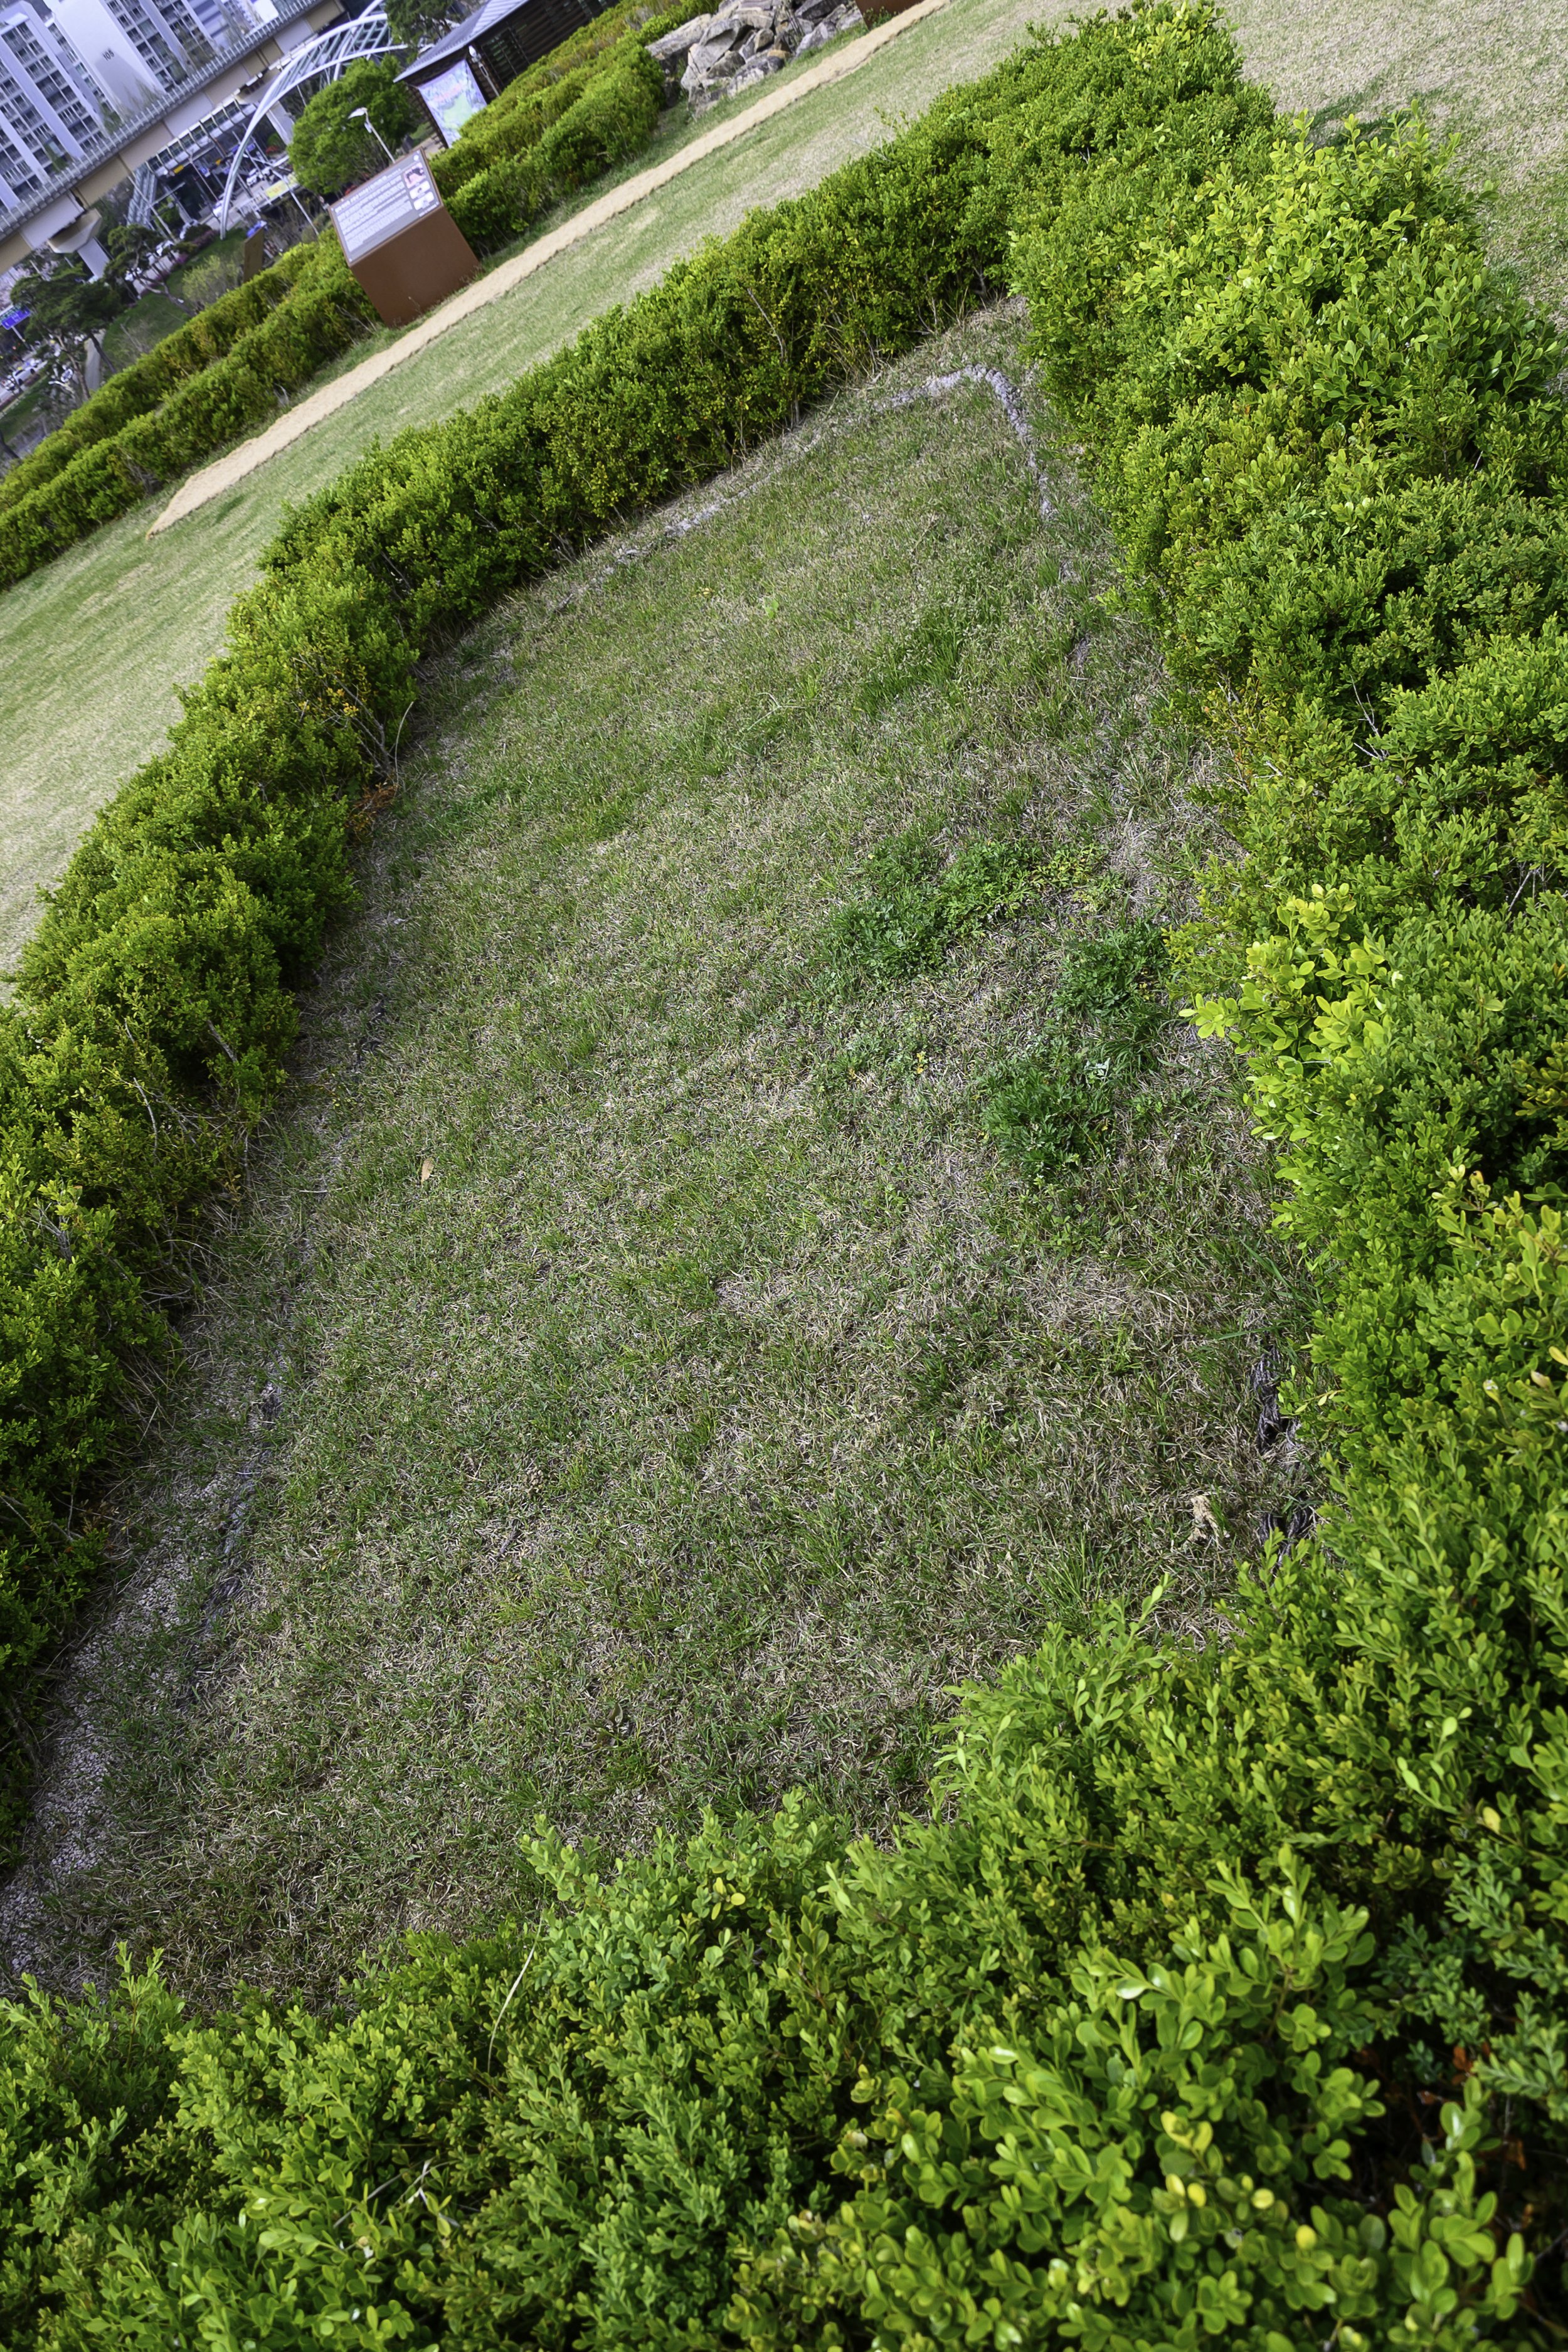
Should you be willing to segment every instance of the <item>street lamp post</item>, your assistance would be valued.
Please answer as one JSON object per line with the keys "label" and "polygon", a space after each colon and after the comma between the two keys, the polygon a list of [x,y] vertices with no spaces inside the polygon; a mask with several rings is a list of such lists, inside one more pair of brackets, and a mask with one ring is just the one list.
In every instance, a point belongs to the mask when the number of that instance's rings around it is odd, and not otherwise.
{"label": "street lamp post", "polygon": [[371,119],[368,108],[362,106],[352,110],[350,120],[363,120],[367,129],[382,146],[389,163],[395,163],[396,158],[392,150]]}

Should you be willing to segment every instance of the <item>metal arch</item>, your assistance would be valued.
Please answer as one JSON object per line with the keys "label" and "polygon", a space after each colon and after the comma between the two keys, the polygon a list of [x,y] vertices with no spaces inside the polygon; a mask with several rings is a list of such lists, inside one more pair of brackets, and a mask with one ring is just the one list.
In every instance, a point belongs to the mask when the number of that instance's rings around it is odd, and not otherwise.
{"label": "metal arch", "polygon": [[362,58],[399,53],[406,45],[391,38],[384,8],[373,5],[357,17],[347,19],[288,53],[279,77],[265,90],[253,111],[233,156],[225,185],[219,215],[219,231],[226,234],[240,168],[258,127],[274,106],[310,79],[336,79],[347,66]]}

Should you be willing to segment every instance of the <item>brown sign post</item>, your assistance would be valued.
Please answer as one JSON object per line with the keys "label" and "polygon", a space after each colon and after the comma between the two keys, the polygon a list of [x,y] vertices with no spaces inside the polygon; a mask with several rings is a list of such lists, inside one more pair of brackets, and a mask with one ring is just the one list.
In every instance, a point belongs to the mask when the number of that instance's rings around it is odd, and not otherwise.
{"label": "brown sign post", "polygon": [[351,271],[386,324],[400,325],[416,319],[474,277],[479,260],[442,202],[423,154],[409,153],[342,197],[330,210]]}

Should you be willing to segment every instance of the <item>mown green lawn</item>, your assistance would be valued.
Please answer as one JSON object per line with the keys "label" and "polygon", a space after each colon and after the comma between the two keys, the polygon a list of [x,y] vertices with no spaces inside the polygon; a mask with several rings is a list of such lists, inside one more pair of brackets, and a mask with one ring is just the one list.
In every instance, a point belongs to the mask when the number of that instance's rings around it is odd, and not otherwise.
{"label": "mown green lawn", "polygon": [[[1155,949],[1214,834],[1192,798],[1210,755],[1169,702],[1152,638],[1106,604],[1113,561],[1063,452],[1047,453],[1051,518],[992,394],[970,382],[927,397],[930,373],[984,362],[1021,380],[1021,320],[1011,307],[974,320],[722,478],[542,583],[441,662],[363,866],[363,898],[308,998],[297,1077],[212,1257],[183,1378],[146,1398],[152,1433],[112,1510],[127,1591],[72,1673],[63,1767],[47,1784],[36,1853],[72,1851],[27,1957],[160,1943],[181,1981],[212,1990],[243,1974],[320,1990],[364,1948],[405,1927],[465,1927],[527,1895],[514,1842],[536,1812],[616,1846],[806,1782],[874,1829],[919,1792],[952,1688],[1117,1595],[1216,1633],[1233,1567],[1312,1484],[1289,1443],[1260,1452],[1250,1369],[1299,1330],[1304,1303],[1225,1058],[1173,1017]],[[1007,1088],[1069,1047],[1090,1109],[1067,1159],[1032,1175],[994,1118]],[[1121,1069],[1099,1023],[1131,952],[1145,1052]]]}
{"label": "mown green lawn", "polygon": [[189,323],[194,312],[182,307],[163,291],[156,289],[143,295],[109,326],[104,334],[104,354],[109,371],[116,372],[145,355],[169,336]]}

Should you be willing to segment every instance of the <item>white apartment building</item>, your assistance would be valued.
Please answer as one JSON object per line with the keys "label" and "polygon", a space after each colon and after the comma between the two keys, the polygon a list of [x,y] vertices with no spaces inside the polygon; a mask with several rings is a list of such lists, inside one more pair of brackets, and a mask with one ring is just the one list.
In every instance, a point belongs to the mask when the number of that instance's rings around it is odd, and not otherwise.
{"label": "white apartment building", "polygon": [[188,0],[101,0],[103,5],[132,46],[145,70],[162,90],[173,89],[210,59],[226,40],[221,12],[214,7],[203,9],[211,21],[211,30]]}
{"label": "white apartment building", "polygon": [[82,156],[98,138],[108,101],[102,88],[35,0],[5,0],[0,6],[0,183],[14,204],[41,190],[59,169]]}
{"label": "white apartment building", "polygon": [[163,81],[149,69],[130,34],[100,0],[48,0],[51,21],[104,91],[111,108],[125,120],[156,100],[163,91]]}
{"label": "white apartment building", "polygon": [[128,119],[179,89],[220,51],[256,31],[256,17],[243,0],[57,0],[47,13],[42,0],[0,0],[0,211],[33,198],[95,144],[107,122]]}
{"label": "white apartment building", "polygon": [[207,146],[290,51],[343,18],[343,0],[0,0],[0,275],[41,248],[81,254],[94,268],[89,215],[102,198],[142,170],[188,152],[194,134],[204,133]]}
{"label": "white apartment building", "polygon": [[48,0],[52,22],[124,119],[176,90],[213,57],[237,40],[254,37],[257,16],[245,0]]}

